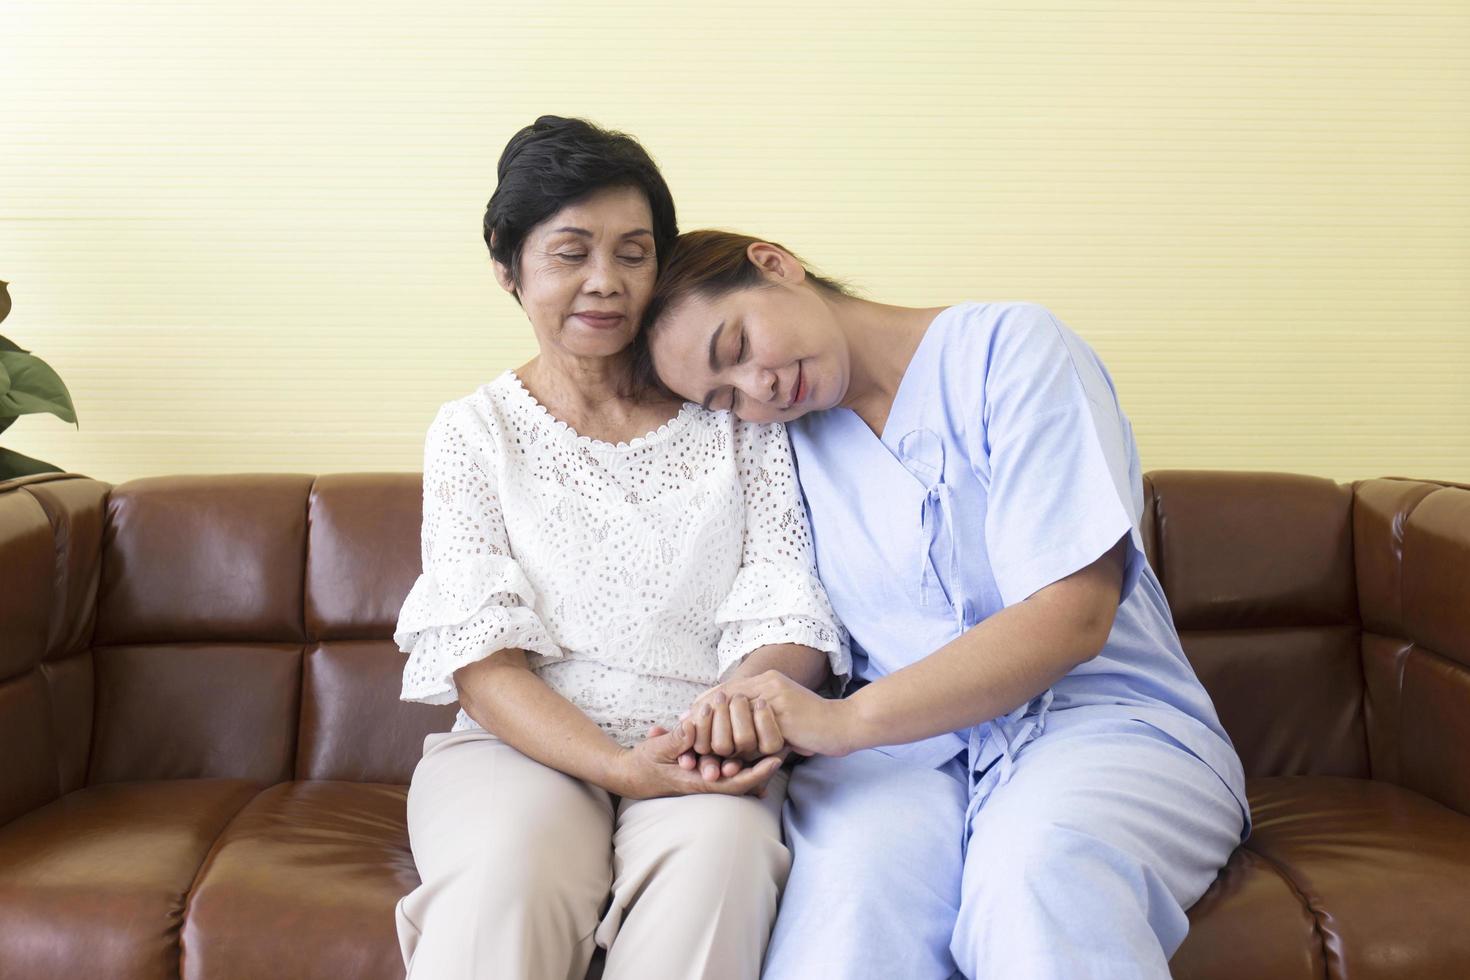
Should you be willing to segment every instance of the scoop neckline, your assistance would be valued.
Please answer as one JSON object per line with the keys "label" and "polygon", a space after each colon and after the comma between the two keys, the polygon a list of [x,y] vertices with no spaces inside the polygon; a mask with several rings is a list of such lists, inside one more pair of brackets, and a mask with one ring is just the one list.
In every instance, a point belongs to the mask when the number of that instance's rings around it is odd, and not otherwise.
{"label": "scoop neckline", "polygon": [[675,434],[688,425],[694,411],[701,410],[699,405],[685,401],[678,414],[655,429],[630,441],[613,443],[580,434],[567,423],[554,415],[530,393],[513,369],[506,369],[499,380],[506,382],[506,386],[535,415],[544,420],[578,446],[611,452],[626,452],[656,444]]}

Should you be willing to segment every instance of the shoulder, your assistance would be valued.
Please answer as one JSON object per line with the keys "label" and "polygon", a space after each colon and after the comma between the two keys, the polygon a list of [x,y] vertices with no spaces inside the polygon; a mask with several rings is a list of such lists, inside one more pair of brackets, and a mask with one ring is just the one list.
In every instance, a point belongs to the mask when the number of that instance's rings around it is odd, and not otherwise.
{"label": "shoulder", "polygon": [[975,391],[984,401],[996,389],[1026,384],[1055,375],[1099,373],[1102,364],[1093,348],[1048,307],[1032,301],[1008,301],[962,304],[954,308],[945,329],[939,362],[948,388],[957,384]]}
{"label": "shoulder", "polygon": [[909,371],[925,372],[924,387],[931,392],[933,411],[948,414],[955,425],[979,416],[997,389],[1034,375],[1040,364],[1061,352],[1055,318],[1045,306],[1027,301],[971,301],[950,306],[940,313],[929,329]]}
{"label": "shoulder", "polygon": [[428,428],[426,444],[429,448],[453,446],[481,454],[496,455],[501,449],[507,434],[514,432],[514,413],[508,410],[505,385],[508,372],[495,380],[480,385],[466,395],[443,402],[438,408]]}
{"label": "shoulder", "polygon": [[731,414],[732,436],[737,448],[763,456],[774,450],[779,453],[783,446],[789,448],[786,425],[780,422],[756,423],[738,419]]}
{"label": "shoulder", "polygon": [[977,361],[988,370],[992,365],[1003,367],[1008,361],[1034,353],[1058,349],[1062,333],[1065,329],[1052,311],[1038,303],[1026,301],[964,302],[946,310],[941,345],[945,352],[944,365],[964,366],[973,371]]}
{"label": "shoulder", "polygon": [[786,438],[785,427],[780,423],[756,423],[743,420],[728,410],[709,410],[692,403],[685,403],[684,409],[690,416],[688,431],[702,442],[712,439],[726,453],[733,456],[744,455],[753,449],[765,446],[775,441],[784,442]]}

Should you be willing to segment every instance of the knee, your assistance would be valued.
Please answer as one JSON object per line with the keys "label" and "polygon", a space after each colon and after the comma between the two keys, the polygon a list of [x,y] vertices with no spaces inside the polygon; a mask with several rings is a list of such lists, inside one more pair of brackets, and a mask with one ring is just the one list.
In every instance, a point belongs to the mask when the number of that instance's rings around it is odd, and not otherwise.
{"label": "knee", "polygon": [[668,823],[661,847],[663,864],[681,869],[682,873],[717,874],[727,878],[727,887],[761,888],[773,881],[778,888],[785,881],[790,865],[790,852],[782,839],[780,823],[774,813],[750,797],[702,796],[682,799],[680,819]]}
{"label": "knee", "polygon": [[992,828],[991,840],[971,839],[971,859],[977,862],[976,880],[1009,884],[1009,890],[1040,899],[1064,896],[1070,901],[1088,901],[1089,884],[1114,879],[1129,880],[1138,877],[1138,862],[1112,844],[1082,829],[1062,823],[1044,820],[1006,829]]}
{"label": "knee", "polygon": [[570,839],[535,830],[520,834],[502,834],[467,845],[457,859],[447,862],[442,872],[444,888],[489,918],[541,908],[576,906],[583,897],[604,895],[611,881],[610,841],[604,840],[600,848],[592,841]]}
{"label": "knee", "polygon": [[[900,856],[899,861],[930,856],[939,851],[959,852],[968,798],[964,784],[939,770],[922,769],[890,760],[857,759],[865,765],[821,765],[807,762],[793,774],[789,791],[791,823],[802,844],[845,853],[870,852],[877,848]],[[841,764],[855,757],[821,761]]]}
{"label": "knee", "polygon": [[1015,828],[981,844],[973,839],[966,863],[965,904],[973,910],[969,917],[1001,922],[1016,916],[1087,922],[1106,922],[1139,915],[1154,920],[1162,910],[1177,908],[1158,869],[1151,867],[1147,860],[1114,842],[1067,823],[1043,821],[1026,827]]}
{"label": "knee", "polygon": [[784,861],[787,852],[783,842],[779,816],[753,798],[711,795],[690,798],[688,819],[681,820],[671,836],[686,853],[712,853],[725,850],[781,857]]}

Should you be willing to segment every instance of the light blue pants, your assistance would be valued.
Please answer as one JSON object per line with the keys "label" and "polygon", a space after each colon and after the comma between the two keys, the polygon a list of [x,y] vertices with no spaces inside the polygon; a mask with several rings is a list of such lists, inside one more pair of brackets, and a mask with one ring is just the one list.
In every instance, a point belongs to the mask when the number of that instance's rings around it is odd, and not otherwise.
{"label": "light blue pants", "polygon": [[1240,840],[1246,814],[1219,776],[1174,739],[1144,722],[1074,709],[1050,712],[1043,731],[1013,753],[1003,781],[996,766],[973,786],[962,756],[934,770],[869,749],[840,758],[815,757],[797,766],[790,781],[783,826],[794,860],[765,962],[764,980],[896,978],[1168,978],[1167,961],[1187,933],[1186,910],[1205,892]]}

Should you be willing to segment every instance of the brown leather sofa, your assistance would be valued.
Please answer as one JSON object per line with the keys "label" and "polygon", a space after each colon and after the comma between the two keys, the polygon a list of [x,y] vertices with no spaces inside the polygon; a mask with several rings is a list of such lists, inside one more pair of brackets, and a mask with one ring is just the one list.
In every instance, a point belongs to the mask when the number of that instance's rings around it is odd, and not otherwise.
{"label": "brown leather sofa", "polygon": [[[420,476],[409,474],[171,476],[111,485],[74,474],[48,474],[0,484],[0,977],[400,978],[392,905],[418,882],[404,827],[406,787],[426,733],[449,728],[454,710],[398,702],[401,655],[390,639],[400,605],[419,570]],[[1470,977],[1470,487],[1386,478],[1347,485],[1295,475],[1167,471],[1148,475],[1145,538],[1191,659],[1212,694],[1249,773],[1256,831],[1192,912],[1193,930],[1172,963],[1187,978]]]}

